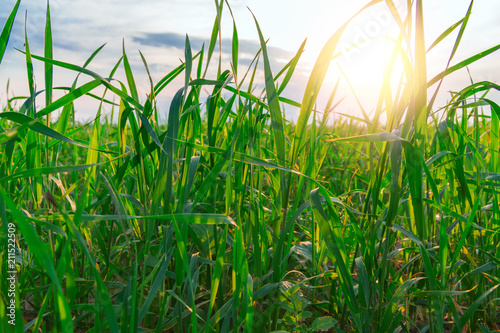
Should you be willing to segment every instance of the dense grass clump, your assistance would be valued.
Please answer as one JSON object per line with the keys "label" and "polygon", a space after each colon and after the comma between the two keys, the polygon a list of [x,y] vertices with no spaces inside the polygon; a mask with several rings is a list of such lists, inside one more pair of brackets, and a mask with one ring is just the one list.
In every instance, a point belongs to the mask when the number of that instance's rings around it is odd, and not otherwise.
{"label": "dense grass clump", "polygon": [[[219,60],[216,77],[206,77],[214,52],[225,3],[217,0],[217,17],[209,45],[194,55],[187,37],[184,63],[154,83],[145,99],[139,96],[125,50],[106,78],[85,68],[101,49],[97,49],[83,67],[53,59],[49,9],[47,15],[44,57],[31,54],[27,37],[25,48],[30,94],[17,109],[9,101],[0,115],[0,175],[1,261],[2,278],[16,271],[16,295],[9,295],[9,281],[1,279],[0,323],[2,332],[253,332],[289,331],[374,332],[489,332],[499,329],[500,199],[499,127],[500,107],[486,95],[500,87],[491,82],[477,82],[452,95],[448,106],[436,113],[433,103],[443,77],[499,49],[500,45],[452,65],[454,55],[470,15],[472,3],[464,18],[441,34],[431,47],[454,34],[458,35],[447,67],[431,80],[427,78],[422,1],[408,2],[407,14],[402,18],[390,0],[386,2],[400,30],[373,115],[361,119],[347,116],[328,120],[334,109],[335,91],[326,107],[315,109],[317,97],[339,40],[348,22],[331,37],[317,59],[302,99],[295,102],[280,96],[292,77],[305,44],[280,72],[272,73],[265,40],[256,20],[261,49],[246,72],[238,68],[238,33],[234,24],[232,61],[227,70]],[[99,107],[96,120],[86,125],[75,121],[74,101],[86,94],[112,106],[118,117],[117,125],[102,115]],[[159,122],[155,98],[178,76],[185,79],[170,103],[167,123]],[[54,100],[53,66],[75,72],[75,82],[63,97]],[[32,61],[45,63],[45,107],[37,107]],[[0,49],[1,62],[19,1],[2,31]],[[283,103],[301,108],[296,124],[282,118]],[[395,63],[401,59],[406,66],[398,87],[392,87]],[[259,62],[263,65],[265,88],[262,93],[255,88]],[[117,70],[125,71],[126,81],[113,80]],[[107,90],[100,98],[90,93],[100,86]],[[12,298],[15,303],[15,321],[8,307]],[[87,76],[91,80],[81,85],[77,78]],[[61,110],[57,120],[50,121],[55,110]],[[14,227],[15,246],[9,241]],[[8,255],[15,248],[15,259]],[[366,8],[381,1],[371,1]]]}

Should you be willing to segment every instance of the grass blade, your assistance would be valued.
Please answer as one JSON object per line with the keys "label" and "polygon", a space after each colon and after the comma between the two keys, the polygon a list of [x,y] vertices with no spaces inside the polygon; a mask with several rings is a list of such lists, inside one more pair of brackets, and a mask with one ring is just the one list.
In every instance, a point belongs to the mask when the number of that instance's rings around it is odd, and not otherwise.
{"label": "grass blade", "polygon": [[[50,12],[49,0],[47,0],[46,21],[45,32],[44,55],[45,58],[51,59],[53,58],[52,35]],[[45,87],[46,101],[45,105],[47,106],[51,104],[52,100],[53,76],[53,65],[49,63],[45,63]]]}
{"label": "grass blade", "polygon": [[0,36],[0,65],[3,58],[8,42],[12,28],[17,13],[18,7],[19,9],[20,0],[17,0],[10,14],[5,23]]}
{"label": "grass blade", "polygon": [[[263,36],[256,18],[254,17],[255,22],[259,36],[264,63],[265,78],[266,94],[270,112],[276,152],[277,152],[278,162],[279,165],[285,166],[286,157],[285,156],[285,141],[283,119],[276,89],[270,64],[266,43]],[[280,170],[280,180],[281,206],[284,211],[286,211],[288,204],[288,196],[283,194],[287,190],[286,183],[286,177],[284,172]],[[273,229],[276,235],[279,235],[281,228],[281,224],[279,222],[275,224]]]}

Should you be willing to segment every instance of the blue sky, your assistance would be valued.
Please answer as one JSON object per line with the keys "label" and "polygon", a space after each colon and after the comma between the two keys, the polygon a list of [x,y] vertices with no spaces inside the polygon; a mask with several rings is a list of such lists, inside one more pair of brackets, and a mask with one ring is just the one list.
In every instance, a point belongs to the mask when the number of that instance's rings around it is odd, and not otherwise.
{"label": "blue sky", "polygon": [[[145,97],[149,84],[137,49],[141,50],[148,62],[154,80],[158,80],[170,70],[178,65],[183,57],[184,38],[187,33],[195,50],[209,39],[215,16],[214,0],[145,0],[141,1],[121,0],[53,0],[50,2],[54,45],[54,58],[81,65],[100,44],[108,43],[89,67],[105,77],[120,56],[123,39],[137,79],[140,92]],[[265,37],[269,39],[272,68],[276,72],[292,57],[304,39],[308,39],[296,76],[285,93],[290,98],[301,101],[308,74],[321,48],[333,32],[368,1],[364,0],[346,1],[324,0],[301,1],[293,0],[228,0],[236,20],[240,40],[240,65],[248,65],[258,48],[257,33],[249,7],[258,20]],[[340,65],[360,96],[366,109],[370,110],[378,93],[386,37],[395,27],[383,2],[355,19],[349,26],[339,45],[339,50],[347,53],[333,61],[325,83],[325,91],[328,92],[341,74]],[[23,48],[24,37],[25,11],[28,16],[26,25],[32,53],[42,55],[46,2],[38,0],[22,0],[8,49],[0,67],[0,104],[4,105],[6,97],[5,86],[10,78],[10,96],[26,94],[27,81],[23,55],[12,48]],[[500,43],[500,24],[498,20],[500,0],[480,0],[475,2],[469,24],[453,63],[457,62]],[[466,13],[470,1],[458,0],[424,1],[425,27],[428,46],[443,31]],[[473,81],[489,80],[498,83],[500,74],[500,54],[498,52],[469,67]],[[456,35],[455,33],[428,54],[429,78],[444,69]],[[445,80],[438,103],[446,103],[447,90],[459,90],[470,82],[467,71],[463,70]],[[223,57],[229,59],[230,40],[232,32],[232,21],[227,10],[223,17]],[[352,94],[343,79],[339,97],[346,97],[342,112],[355,114],[356,108]],[[89,119],[97,108],[90,100],[83,100],[77,107],[79,119]],[[70,85],[76,73],[56,70],[55,85]],[[159,96],[159,105],[165,112],[171,96],[183,83],[179,82]],[[15,0],[4,0],[0,10],[0,22],[4,22]],[[37,62],[35,69],[39,89],[43,89],[43,65]],[[369,39],[360,48],[347,52],[349,46],[362,39]],[[394,1],[402,11],[406,1]],[[293,119],[294,109],[287,116]]]}

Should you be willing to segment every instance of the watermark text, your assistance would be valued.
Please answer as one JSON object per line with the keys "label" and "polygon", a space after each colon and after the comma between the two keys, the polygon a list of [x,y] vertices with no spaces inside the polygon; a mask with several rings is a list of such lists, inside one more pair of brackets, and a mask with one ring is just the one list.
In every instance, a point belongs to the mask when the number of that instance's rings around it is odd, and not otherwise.
{"label": "watermark text", "polygon": [[15,258],[16,250],[16,229],[14,223],[8,223],[7,244],[7,261],[8,265],[7,276],[6,278],[8,287],[7,292],[8,301],[7,308],[7,315],[9,319],[8,321],[10,325],[15,325],[16,313],[16,302],[15,298],[16,290],[16,273],[17,275],[16,266],[16,262]]}

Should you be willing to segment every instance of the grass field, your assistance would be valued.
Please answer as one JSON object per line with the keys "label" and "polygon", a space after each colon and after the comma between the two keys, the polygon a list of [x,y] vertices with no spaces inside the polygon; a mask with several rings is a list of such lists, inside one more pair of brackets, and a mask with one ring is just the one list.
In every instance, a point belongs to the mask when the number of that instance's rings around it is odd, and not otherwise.
{"label": "grass field", "polygon": [[[499,105],[488,97],[491,90],[500,90],[494,82],[476,82],[451,95],[448,106],[438,110],[433,104],[443,78],[499,49],[499,44],[468,59],[453,59],[471,13],[472,4],[462,19],[441,34],[437,41],[424,41],[422,0],[411,1],[404,17],[395,10],[392,1],[372,1],[366,5],[387,6],[400,28],[380,89],[379,100],[372,115],[331,117],[337,111],[335,89],[326,107],[315,104],[335,49],[348,21],[328,41],[318,57],[301,100],[289,100],[280,96],[291,80],[305,44],[280,71],[271,72],[264,34],[255,20],[262,49],[245,72],[238,65],[238,34],[234,23],[231,63],[225,68],[216,45],[221,18],[232,19],[226,2],[216,0],[217,13],[210,43],[194,54],[186,37],[184,63],[152,84],[148,96],[139,96],[126,51],[109,73],[95,73],[85,68],[101,49],[97,49],[83,66],[53,59],[50,14],[48,8],[43,55],[30,54],[28,37],[24,48],[30,97],[10,100],[0,114],[0,162],[1,273],[0,332],[7,332],[352,332],[494,332],[500,324],[500,220]],[[444,40],[455,39],[447,66],[434,78],[427,78],[426,51]],[[85,124],[75,121],[74,101],[86,94],[102,102],[95,121]],[[53,68],[57,67],[74,72],[75,80],[62,97],[54,98]],[[185,78],[167,111],[158,109],[154,99],[176,78]],[[2,30],[0,49],[1,62],[19,2]],[[44,91],[34,89],[33,62],[44,62],[44,77],[37,79]],[[282,117],[283,104],[301,109],[295,124]],[[394,86],[396,62],[404,63],[403,74]],[[118,123],[103,115],[104,104],[112,108]],[[266,89],[255,88],[262,67]],[[127,75],[123,82],[112,79],[119,70]],[[159,121],[159,113],[168,113],[167,123]],[[91,92],[104,87],[106,92],[99,97]]]}

